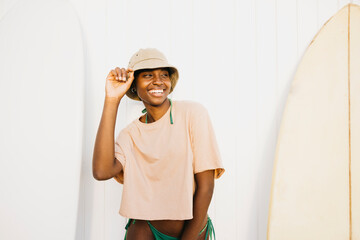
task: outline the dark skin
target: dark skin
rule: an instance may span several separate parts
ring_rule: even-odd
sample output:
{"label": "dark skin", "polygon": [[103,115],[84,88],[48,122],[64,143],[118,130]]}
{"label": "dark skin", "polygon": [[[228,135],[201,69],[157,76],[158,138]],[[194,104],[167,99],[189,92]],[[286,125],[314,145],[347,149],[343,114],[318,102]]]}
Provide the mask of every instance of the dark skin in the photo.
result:
{"label": "dark skin", "polygon": [[[205,240],[206,232],[205,230],[199,237],[199,232],[203,229],[206,224],[207,220],[207,212],[212,196],[214,185],[214,170],[211,170],[196,174],[195,175],[195,180],[197,184],[197,188],[194,195],[193,205],[194,203],[193,212],[193,219],[185,221],[165,220],[153,221],[149,221],[156,229],[165,234],[173,237],[177,237],[183,240]],[[136,220],[136,224],[130,224],[128,231],[127,240],[154,240],[152,233],[146,221],[142,220]]]}
{"label": "dark skin", "polygon": [[[119,174],[122,170],[122,164],[115,158],[114,147],[114,135],[117,112],[120,103],[127,90],[131,87],[134,79],[134,73],[131,69],[117,68],[109,72],[106,81],[106,94],[103,111],[95,142],[93,157],[93,175],[96,180],[105,180],[110,179]],[[207,212],[213,194],[214,184],[214,170],[209,170],[195,174],[196,189],[194,194],[193,203],[193,219],[187,220],[161,220],[151,221],[152,225],[161,232],[170,236],[181,238],[183,240],[205,240],[205,231],[199,236],[199,232],[203,229],[207,221]],[[134,83],[137,94],[144,104],[147,110],[148,118],[148,123],[156,121],[162,117],[167,111],[170,106],[168,97],[171,87],[171,83],[168,70],[165,68],[143,70],[137,77]],[[153,240],[154,238],[148,224],[143,220],[136,220],[136,224],[131,224],[128,230],[127,240]],[[145,114],[139,120],[145,122]]]}

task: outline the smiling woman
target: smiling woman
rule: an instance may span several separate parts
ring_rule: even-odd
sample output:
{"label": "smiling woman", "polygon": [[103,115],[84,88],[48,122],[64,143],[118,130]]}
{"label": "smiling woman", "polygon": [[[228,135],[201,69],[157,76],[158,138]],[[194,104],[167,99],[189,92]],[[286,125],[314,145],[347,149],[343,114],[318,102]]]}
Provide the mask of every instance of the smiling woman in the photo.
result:
{"label": "smiling woman", "polygon": [[[115,178],[119,183],[124,184],[122,199],[119,213],[123,216],[129,218],[125,239],[129,240],[178,239],[208,239],[215,234],[212,223],[207,213],[214,189],[214,179],[220,177],[224,171],[211,122],[206,109],[198,103],[187,101],[172,101],[167,97],[174,89],[179,77],[178,70],[169,64],[163,54],[155,49],[141,49],[131,57],[128,69],[122,68],[111,70],[107,77],[106,84],[106,95],[103,113],[95,143],[93,159],[93,175],[98,180],[105,180]],[[142,101],[145,107],[144,114],[120,131],[115,142],[113,138],[117,112],[121,100],[125,95],[134,100]]]}
{"label": "smiling woman", "polygon": [[[166,101],[171,89],[172,84],[171,83],[169,72],[167,68],[158,68],[154,69],[150,69],[140,70],[135,76],[135,81],[133,84],[133,91],[136,91],[137,95],[145,105],[146,109],[150,109],[152,105],[153,106],[158,107],[165,103],[165,109],[169,108],[169,101]],[[151,122],[155,121],[150,115],[151,119]],[[145,116],[148,117],[149,113]]]}

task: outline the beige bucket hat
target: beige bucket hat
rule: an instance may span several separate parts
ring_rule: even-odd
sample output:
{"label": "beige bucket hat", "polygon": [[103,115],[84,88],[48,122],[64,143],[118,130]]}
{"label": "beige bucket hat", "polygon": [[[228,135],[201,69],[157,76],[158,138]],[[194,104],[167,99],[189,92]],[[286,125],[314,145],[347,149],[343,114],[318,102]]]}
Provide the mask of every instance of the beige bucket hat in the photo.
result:
{"label": "beige bucket hat", "polygon": [[[172,92],[176,85],[179,77],[178,70],[173,66],[169,64],[164,54],[158,50],[154,48],[148,48],[144,49],[141,49],[134,54],[131,58],[129,62],[128,68],[131,68],[134,72],[138,70],[146,69],[165,68],[170,68],[170,73],[171,86],[170,93]],[[132,91],[133,84],[125,94],[131,99],[140,101],[139,97],[138,97],[136,92]]]}

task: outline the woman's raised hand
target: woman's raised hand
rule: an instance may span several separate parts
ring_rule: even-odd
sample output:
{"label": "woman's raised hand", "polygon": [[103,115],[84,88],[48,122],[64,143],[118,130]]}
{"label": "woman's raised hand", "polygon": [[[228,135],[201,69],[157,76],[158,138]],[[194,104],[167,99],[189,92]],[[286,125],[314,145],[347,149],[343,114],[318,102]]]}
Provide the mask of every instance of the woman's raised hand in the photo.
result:
{"label": "woman's raised hand", "polygon": [[116,67],[116,68],[110,71],[106,79],[106,84],[105,89],[106,93],[106,97],[121,99],[126,93],[130,87],[134,79],[134,72],[132,69],[128,69]]}

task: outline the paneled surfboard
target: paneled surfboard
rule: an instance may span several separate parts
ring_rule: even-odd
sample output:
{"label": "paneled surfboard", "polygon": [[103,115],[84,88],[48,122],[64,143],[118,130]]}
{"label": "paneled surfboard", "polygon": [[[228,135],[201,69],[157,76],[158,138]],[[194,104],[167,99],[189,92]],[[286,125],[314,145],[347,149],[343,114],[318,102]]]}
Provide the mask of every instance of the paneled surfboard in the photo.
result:
{"label": "paneled surfboard", "polygon": [[310,44],[299,65],[290,90],[283,116],[278,139],[273,175],[268,224],[268,240],[317,240],[321,239],[332,240],[360,240],[360,6],[351,4],[344,7],[325,24]]}
{"label": "paneled surfboard", "polygon": [[84,66],[83,47],[80,24],[72,7],[67,1],[55,0],[33,0],[31,1],[17,1],[1,16],[0,23],[0,137],[0,239],[25,239],[29,240],[56,239],[74,239],[75,234],[79,192],[80,173],[82,150],[84,79]]}

